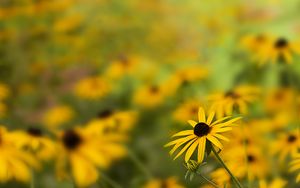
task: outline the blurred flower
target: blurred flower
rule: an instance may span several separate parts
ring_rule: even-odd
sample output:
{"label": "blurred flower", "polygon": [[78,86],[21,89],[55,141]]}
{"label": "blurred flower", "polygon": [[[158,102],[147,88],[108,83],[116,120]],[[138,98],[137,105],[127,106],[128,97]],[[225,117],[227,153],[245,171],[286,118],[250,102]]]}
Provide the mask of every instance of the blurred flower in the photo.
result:
{"label": "blurred flower", "polygon": [[279,154],[279,159],[282,163],[286,158],[286,157],[295,155],[300,147],[300,139],[299,130],[297,130],[287,133],[283,133],[279,134],[278,139],[277,139],[271,143],[271,150],[273,154]]}
{"label": "blurred flower", "polygon": [[[290,163],[290,167],[289,171],[291,172],[298,171],[300,168],[300,153],[297,153],[294,157],[293,155],[293,159]],[[297,183],[300,182],[300,174],[299,172],[296,178],[296,181]]]}
{"label": "blurred flower", "polygon": [[61,19],[54,23],[54,24],[53,28],[55,32],[68,32],[73,30],[79,27],[83,20],[83,16],[80,14],[75,14],[73,15],[69,15]]}
{"label": "blurred flower", "polygon": [[201,106],[201,103],[197,100],[192,99],[190,100],[183,102],[185,103],[180,104],[180,106],[174,111],[173,115],[174,119],[180,122],[186,122],[187,119],[191,119],[197,116],[199,106]]}
{"label": "blurred flower", "polygon": [[136,92],[133,97],[133,102],[138,105],[140,105],[147,108],[152,108],[158,106],[164,102],[165,96],[165,88],[155,85],[147,85],[140,87]]}
{"label": "blurred flower", "polygon": [[96,118],[93,119],[86,124],[91,128],[95,129],[95,131],[100,131],[106,133],[112,132],[115,133],[126,133],[132,129],[137,119],[137,115],[138,115],[136,111],[115,111],[107,109],[108,110],[101,111]]}
{"label": "blurred flower", "polygon": [[259,183],[259,188],[282,188],[286,187],[287,181],[284,180],[280,178],[275,178],[275,179],[268,183],[267,184],[266,180],[260,180]]}
{"label": "blurred flower", "polygon": [[248,110],[247,105],[257,99],[260,92],[260,88],[253,86],[239,86],[235,88],[226,92],[221,92],[212,94],[208,97],[211,102],[212,100],[212,108],[215,109],[218,117],[222,117],[226,115],[232,115],[235,108],[239,112],[243,114],[247,114]]}
{"label": "blurred flower", "polygon": [[39,165],[37,161],[35,160],[33,156],[26,152],[17,148],[15,141],[16,138],[7,131],[5,127],[1,126],[0,127],[0,181],[3,182],[14,179],[20,181],[27,182],[31,180],[31,169],[33,168],[38,169]]}
{"label": "blurred flower", "polygon": [[210,173],[210,175],[213,181],[220,187],[224,187],[226,184],[226,187],[231,187],[231,177],[229,176],[227,171],[223,168],[219,168]]}
{"label": "blurred flower", "polygon": [[74,111],[69,106],[63,105],[58,105],[60,106],[55,106],[51,108],[46,111],[43,117],[43,124],[52,129],[62,125],[72,119],[74,115]]}
{"label": "blurred flower", "polygon": [[93,76],[95,77],[89,77],[82,79],[78,81],[74,88],[75,95],[83,99],[87,99],[94,100],[98,99],[106,95],[110,91],[110,87],[108,83],[102,78],[98,76]]}
{"label": "blurred flower", "polygon": [[205,110],[200,106],[198,113],[198,122],[191,120],[188,121],[193,128],[193,130],[188,130],[182,131],[172,136],[172,137],[185,136],[183,137],[172,141],[165,145],[166,148],[170,146],[175,145],[170,152],[171,156],[181,145],[185,144],[184,148],[181,149],[174,159],[178,158],[181,155],[186,151],[185,162],[188,162],[192,155],[198,146],[198,153],[197,157],[199,164],[203,161],[205,153],[206,146],[206,142],[208,139],[208,144],[211,144],[215,146],[220,149],[224,148],[219,139],[226,141],[230,140],[219,133],[226,132],[232,130],[232,124],[241,119],[240,117],[227,120],[231,117],[227,117],[214,121],[213,122],[215,111],[211,111],[206,120]]}
{"label": "blurred flower", "polygon": [[7,98],[10,94],[10,91],[7,85],[3,83],[0,83],[0,101],[2,101]]}
{"label": "blurred flower", "polygon": [[177,178],[173,177],[170,177],[170,178],[162,180],[157,179],[149,181],[145,186],[142,187],[144,188],[184,188],[184,186],[180,185],[178,182]]}
{"label": "blurred flower", "polygon": [[117,159],[125,155],[126,150],[120,143],[122,138],[112,134],[108,135],[102,134],[103,135],[96,134],[87,128],[82,128],[76,127],[76,128],[65,131],[59,134],[60,143],[59,147],[59,151],[60,155],[57,156],[57,162],[56,164],[57,174],[59,178],[67,178],[67,173],[65,170],[70,166],[72,177],[77,185],[80,187],[85,187],[90,185],[96,182],[98,178],[99,174],[96,168],[97,167],[104,169],[110,165],[112,161]]}

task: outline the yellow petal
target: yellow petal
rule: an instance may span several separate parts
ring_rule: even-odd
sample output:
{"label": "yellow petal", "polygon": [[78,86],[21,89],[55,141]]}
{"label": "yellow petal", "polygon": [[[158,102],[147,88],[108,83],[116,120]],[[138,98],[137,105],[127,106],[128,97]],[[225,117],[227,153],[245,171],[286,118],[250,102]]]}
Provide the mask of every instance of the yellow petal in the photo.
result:
{"label": "yellow petal", "polygon": [[230,130],[232,130],[232,128],[230,127],[226,127],[224,128],[220,128],[214,129],[210,132],[213,133],[217,133],[226,132]]}
{"label": "yellow petal", "polygon": [[198,163],[201,163],[203,161],[205,153],[206,142],[206,138],[205,137],[201,137],[199,141],[198,152]]}
{"label": "yellow petal", "polygon": [[228,142],[230,140],[228,138],[222,135],[218,134],[214,134],[214,136],[220,139]]}
{"label": "yellow petal", "polygon": [[206,123],[206,118],[204,109],[201,107],[199,107],[198,114],[198,118],[199,122],[203,122]]}
{"label": "yellow petal", "polygon": [[212,126],[218,124],[226,120],[227,119],[231,118],[231,116],[228,116],[224,117],[214,122],[209,126]]}
{"label": "yellow petal", "polygon": [[189,135],[193,134],[193,130],[184,130],[186,131],[182,131],[177,133],[172,136],[172,137],[183,136]]}
{"label": "yellow petal", "polygon": [[181,142],[179,142],[172,148],[173,149],[169,152],[171,156],[181,145],[182,145],[192,139],[196,137],[194,134],[192,137],[191,135],[188,139],[188,137],[184,138],[185,139]]}
{"label": "yellow petal", "polygon": [[188,123],[193,127],[195,127],[197,124],[197,122],[193,120],[188,120]]}
{"label": "yellow petal", "polygon": [[194,138],[194,139],[190,141],[190,142],[186,144],[184,148],[178,153],[174,159],[174,160],[178,158],[182,153],[186,151],[189,146],[196,140],[198,139],[196,138]]}
{"label": "yellow petal", "polygon": [[198,145],[199,139],[197,139],[189,148],[186,153],[185,158],[185,162],[188,162],[190,158],[196,149],[196,148]]}
{"label": "yellow petal", "polygon": [[213,136],[209,134],[208,136],[207,134],[207,138],[209,141],[220,149],[224,148],[223,147],[223,146],[218,139]]}

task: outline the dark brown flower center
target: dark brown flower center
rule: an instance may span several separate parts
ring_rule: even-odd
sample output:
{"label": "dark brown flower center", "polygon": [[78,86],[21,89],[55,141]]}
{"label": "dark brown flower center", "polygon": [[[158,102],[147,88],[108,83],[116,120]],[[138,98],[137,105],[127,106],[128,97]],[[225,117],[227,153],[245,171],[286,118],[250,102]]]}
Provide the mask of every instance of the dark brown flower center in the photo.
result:
{"label": "dark brown flower center", "polygon": [[250,154],[248,155],[247,156],[247,161],[250,163],[254,162],[256,160],[255,156],[254,156]]}
{"label": "dark brown flower center", "polygon": [[82,140],[79,134],[77,133],[73,130],[68,130],[64,132],[62,140],[65,147],[70,150],[76,149],[80,144],[82,141]]}
{"label": "dark brown flower center", "polygon": [[283,38],[279,38],[275,43],[274,46],[275,44],[275,48],[280,49],[284,48],[288,46],[288,41],[287,40]]}
{"label": "dark brown flower center", "polygon": [[196,107],[192,107],[190,110],[191,115],[192,114],[196,114],[198,112],[198,108]]}
{"label": "dark brown flower center", "polygon": [[157,86],[154,86],[150,87],[150,92],[153,94],[155,94],[159,92],[159,87]]}
{"label": "dark brown flower center", "polygon": [[194,128],[194,134],[199,137],[205,136],[205,135],[209,134],[211,129],[206,123],[201,122],[197,124],[196,125]]}
{"label": "dark brown flower center", "polygon": [[27,133],[32,136],[38,137],[42,136],[43,133],[42,132],[40,129],[32,127],[31,127],[27,129]]}
{"label": "dark brown flower center", "polygon": [[168,188],[168,183],[166,181],[162,181],[161,184],[160,188]]}
{"label": "dark brown flower center", "polygon": [[225,93],[225,97],[229,97],[235,99],[239,98],[240,96],[236,93],[232,91],[229,91]]}
{"label": "dark brown flower center", "polygon": [[102,119],[103,117],[103,119],[106,118],[110,117],[113,113],[113,111],[109,109],[105,109],[107,110],[104,110],[99,113],[98,113],[97,117]]}
{"label": "dark brown flower center", "polygon": [[266,39],[264,35],[257,35],[256,38],[256,42],[261,43],[265,41]]}
{"label": "dark brown flower center", "polygon": [[288,142],[291,143],[295,142],[297,139],[298,138],[294,135],[289,135],[287,139]]}

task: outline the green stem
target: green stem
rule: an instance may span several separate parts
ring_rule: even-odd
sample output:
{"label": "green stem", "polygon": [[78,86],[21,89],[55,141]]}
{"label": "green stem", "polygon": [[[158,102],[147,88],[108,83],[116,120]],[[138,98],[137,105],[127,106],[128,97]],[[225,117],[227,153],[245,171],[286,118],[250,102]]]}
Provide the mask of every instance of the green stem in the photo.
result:
{"label": "green stem", "polygon": [[106,174],[102,173],[101,174],[102,179],[108,183],[112,188],[121,188],[123,187],[108,176]]}
{"label": "green stem", "polygon": [[35,181],[34,172],[32,169],[31,176],[30,188],[35,188]]}
{"label": "green stem", "polygon": [[149,171],[143,164],[136,156],[129,148],[128,150],[128,155],[129,157],[132,161],[140,170],[140,171],[144,173],[147,178],[148,179],[152,179],[153,176],[152,175]]}
{"label": "green stem", "polygon": [[221,164],[231,177],[233,181],[236,185],[238,188],[243,188],[243,187],[239,181],[238,180],[229,169],[225,164],[224,162],[216,151],[214,147],[212,147],[212,150],[214,154]]}
{"label": "green stem", "polygon": [[213,186],[213,187],[218,188],[218,185],[216,184],[212,181],[207,178],[201,174],[202,173],[197,172],[198,176],[199,174],[200,176],[201,177],[206,181]]}

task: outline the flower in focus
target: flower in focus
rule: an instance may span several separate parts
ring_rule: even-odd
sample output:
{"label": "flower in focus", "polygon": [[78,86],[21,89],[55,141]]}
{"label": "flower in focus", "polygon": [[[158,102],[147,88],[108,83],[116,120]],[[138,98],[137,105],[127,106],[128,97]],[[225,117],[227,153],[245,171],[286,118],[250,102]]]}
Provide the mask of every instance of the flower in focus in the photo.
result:
{"label": "flower in focus", "polygon": [[74,114],[73,110],[69,106],[63,105],[58,105],[60,106],[55,106],[46,111],[43,117],[43,124],[52,129],[53,128],[57,128],[57,127],[62,125],[65,123],[66,123],[73,118]]}
{"label": "flower in focus", "polygon": [[185,162],[188,162],[195,150],[198,148],[198,153],[197,158],[199,163],[203,162],[206,146],[206,144],[211,144],[215,146],[220,149],[224,148],[219,140],[229,141],[229,139],[219,133],[223,133],[232,130],[233,123],[242,118],[239,117],[228,120],[231,117],[225,117],[215,121],[213,121],[215,115],[215,111],[211,111],[206,119],[205,111],[201,106],[198,111],[198,122],[191,120],[187,121],[193,128],[192,130],[188,130],[182,131],[172,136],[172,137],[176,137],[185,136],[174,140],[165,145],[165,147],[174,146],[170,152],[171,156],[180,146],[185,145],[175,157],[174,159],[178,158],[181,155],[186,152],[185,158]]}
{"label": "flower in focus", "polygon": [[213,94],[209,96],[209,100],[213,102],[212,106],[216,111],[218,117],[222,117],[226,115],[232,115],[233,112],[235,108],[241,113],[243,114],[247,114],[248,110],[247,105],[257,99],[260,92],[260,88],[253,86],[240,86],[236,88],[228,91],[224,93],[222,92]]}
{"label": "flower in focus", "polygon": [[98,171],[96,167],[99,167],[103,169],[108,168],[112,161],[120,158],[124,156],[126,151],[124,147],[119,143],[122,141],[122,137],[118,137],[118,135],[109,135],[101,134],[103,135],[96,134],[88,128],[82,128],[76,127],[76,128],[64,131],[60,133],[59,138],[60,141],[59,148],[60,155],[57,156],[57,162],[56,164],[57,174],[59,178],[64,178],[68,177],[66,170],[69,166],[71,171],[72,177],[77,185],[81,187],[85,187],[90,185],[96,182],[99,176]]}
{"label": "flower in focus", "polygon": [[5,182],[9,180],[16,180],[20,181],[27,182],[31,180],[31,169],[33,168],[38,169],[39,165],[33,156],[17,147],[15,142],[15,138],[11,133],[7,131],[5,127],[1,126],[0,127],[0,182]]}
{"label": "flower in focus", "polygon": [[144,188],[184,188],[184,186],[180,185],[178,182],[177,178],[173,177],[170,177],[170,178],[162,180],[157,179],[149,181],[145,186],[142,187]]}
{"label": "flower in focus", "polygon": [[[297,153],[297,154],[293,156],[293,160],[290,162],[290,167],[289,171],[291,172],[298,171],[300,168],[300,153]],[[300,182],[300,174],[299,172],[296,178],[296,181],[297,183]]]}
{"label": "flower in focus", "polygon": [[106,95],[110,91],[110,87],[108,83],[102,78],[98,76],[93,76],[95,77],[89,77],[79,80],[76,84],[74,88],[75,95],[83,99],[87,99],[94,100],[99,99]]}

